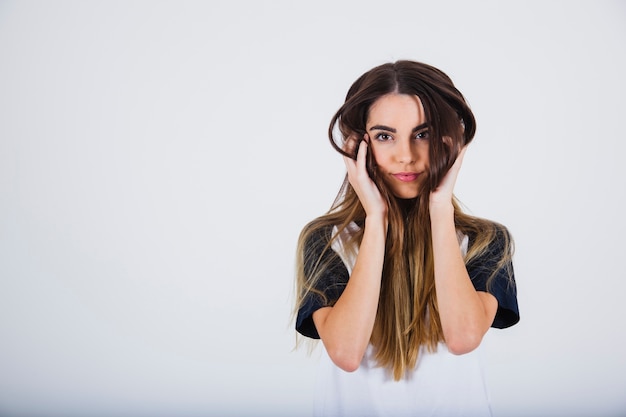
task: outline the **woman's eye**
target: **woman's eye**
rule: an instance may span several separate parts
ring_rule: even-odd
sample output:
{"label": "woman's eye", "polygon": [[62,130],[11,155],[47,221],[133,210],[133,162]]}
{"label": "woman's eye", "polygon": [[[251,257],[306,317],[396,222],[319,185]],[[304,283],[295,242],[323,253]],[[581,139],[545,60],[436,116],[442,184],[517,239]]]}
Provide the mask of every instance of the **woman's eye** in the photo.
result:
{"label": "woman's eye", "polygon": [[376,139],[380,141],[388,141],[392,139],[391,135],[383,133],[378,133],[380,134],[376,135]]}
{"label": "woman's eye", "polygon": [[429,137],[429,133],[427,129],[416,134],[416,139],[428,139]]}

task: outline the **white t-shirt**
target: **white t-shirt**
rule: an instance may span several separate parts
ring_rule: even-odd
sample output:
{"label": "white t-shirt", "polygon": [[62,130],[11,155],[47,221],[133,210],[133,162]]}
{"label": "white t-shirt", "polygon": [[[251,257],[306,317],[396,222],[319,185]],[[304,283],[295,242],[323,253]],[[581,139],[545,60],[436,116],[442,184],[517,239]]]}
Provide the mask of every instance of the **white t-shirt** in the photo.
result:
{"label": "white t-shirt", "polygon": [[[466,417],[491,416],[488,394],[484,380],[479,348],[465,355],[454,355],[449,353],[445,344],[440,343],[436,352],[431,353],[422,346],[416,368],[407,372],[401,380],[395,381],[389,369],[377,367],[373,345],[369,346],[358,369],[351,373],[343,371],[335,365],[323,349],[317,383],[317,392],[314,415],[328,417],[358,417],[453,416]],[[348,255],[343,245],[344,240],[341,236],[333,242],[332,248],[339,254],[350,274],[356,260],[356,254]],[[463,255],[467,252],[468,236],[458,235]],[[358,227],[355,223],[342,232],[348,234]],[[335,227],[333,234],[337,232]]]}
{"label": "white t-shirt", "polygon": [[430,353],[422,348],[416,368],[407,372],[404,378],[397,382],[387,368],[377,367],[373,355],[373,346],[369,346],[359,368],[351,373],[342,370],[334,364],[322,348],[314,405],[314,416],[335,417],[396,417],[415,416],[468,417],[491,416],[488,393],[483,374],[480,347],[470,353],[458,356],[449,353],[445,345],[440,343],[436,353]]}
{"label": "white t-shirt", "polygon": [[[322,347],[314,405],[314,416],[319,417],[394,417],[417,416],[442,417],[491,417],[489,397],[484,377],[480,346],[472,352],[461,355],[451,355],[444,343],[440,343],[435,352],[430,352],[422,346],[415,369],[407,371],[401,380],[395,381],[390,370],[377,366],[372,345],[368,346],[359,368],[351,373],[342,370],[334,364]],[[500,305],[493,326],[503,328],[515,324],[519,319],[514,282],[498,278],[495,295]],[[356,260],[356,253],[350,253],[342,243],[359,228],[356,224],[351,224],[332,243],[331,248],[340,256],[343,272],[337,267],[331,272],[349,276]],[[297,322],[297,327],[301,333],[310,337],[319,337],[312,322],[311,315],[317,305],[312,302],[301,308]],[[468,252],[469,236],[458,233],[459,243],[463,256]],[[477,274],[473,269],[469,276],[483,273],[479,266]],[[334,227],[332,236],[338,231]],[[317,245],[324,246],[322,240]]]}

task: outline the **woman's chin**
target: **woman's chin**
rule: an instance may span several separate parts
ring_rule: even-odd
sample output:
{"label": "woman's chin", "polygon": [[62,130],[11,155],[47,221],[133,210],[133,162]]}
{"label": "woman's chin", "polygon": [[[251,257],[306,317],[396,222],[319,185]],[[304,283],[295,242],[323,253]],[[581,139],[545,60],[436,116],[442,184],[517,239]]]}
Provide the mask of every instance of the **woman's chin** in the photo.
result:
{"label": "woman's chin", "polygon": [[403,199],[413,199],[419,196],[419,187],[407,186],[399,187],[395,187],[389,187],[391,192],[396,198]]}

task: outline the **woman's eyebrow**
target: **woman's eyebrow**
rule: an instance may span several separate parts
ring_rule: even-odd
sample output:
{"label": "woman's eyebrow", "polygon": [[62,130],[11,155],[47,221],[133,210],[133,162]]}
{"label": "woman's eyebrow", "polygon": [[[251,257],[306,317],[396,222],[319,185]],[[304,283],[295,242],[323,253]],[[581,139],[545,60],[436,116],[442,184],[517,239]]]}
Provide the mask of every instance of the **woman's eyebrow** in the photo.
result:
{"label": "woman's eyebrow", "polygon": [[430,123],[426,122],[419,125],[414,128],[413,128],[412,132],[416,132],[421,130],[429,126],[429,124]]}
{"label": "woman's eyebrow", "polygon": [[[370,131],[375,130],[380,130],[392,132],[392,133],[396,133],[398,131],[394,128],[383,125],[374,125],[369,129]],[[426,122],[419,125],[412,129],[412,132],[416,132],[425,128],[429,126],[429,124],[430,123]]]}
{"label": "woman's eyebrow", "polygon": [[389,126],[379,125],[374,125],[376,126],[373,126],[369,129],[370,131],[375,130],[379,130],[388,131],[394,133],[396,133],[397,132],[395,128],[387,127]]}

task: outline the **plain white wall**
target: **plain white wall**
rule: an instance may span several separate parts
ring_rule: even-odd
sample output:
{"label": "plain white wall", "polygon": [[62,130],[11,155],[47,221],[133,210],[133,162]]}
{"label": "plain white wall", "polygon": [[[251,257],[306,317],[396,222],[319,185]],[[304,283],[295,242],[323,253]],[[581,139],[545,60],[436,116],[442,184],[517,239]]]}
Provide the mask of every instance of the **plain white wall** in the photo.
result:
{"label": "plain white wall", "polygon": [[0,416],[309,416],[316,357],[292,351],[294,336],[290,319],[295,242],[302,226],[328,208],[343,177],[342,161],[326,142],[326,126],[355,78],[377,64],[406,57],[436,65],[452,77],[475,111],[479,128],[458,181],[457,194],[471,213],[506,223],[514,235],[521,322],[510,330],[489,332],[485,340],[494,411],[497,416],[619,416],[626,412],[626,345],[624,249],[624,123],[626,88],[626,4],[622,1],[439,1],[327,1],[307,2],[247,0],[242,2],[136,1],[0,2]]}

